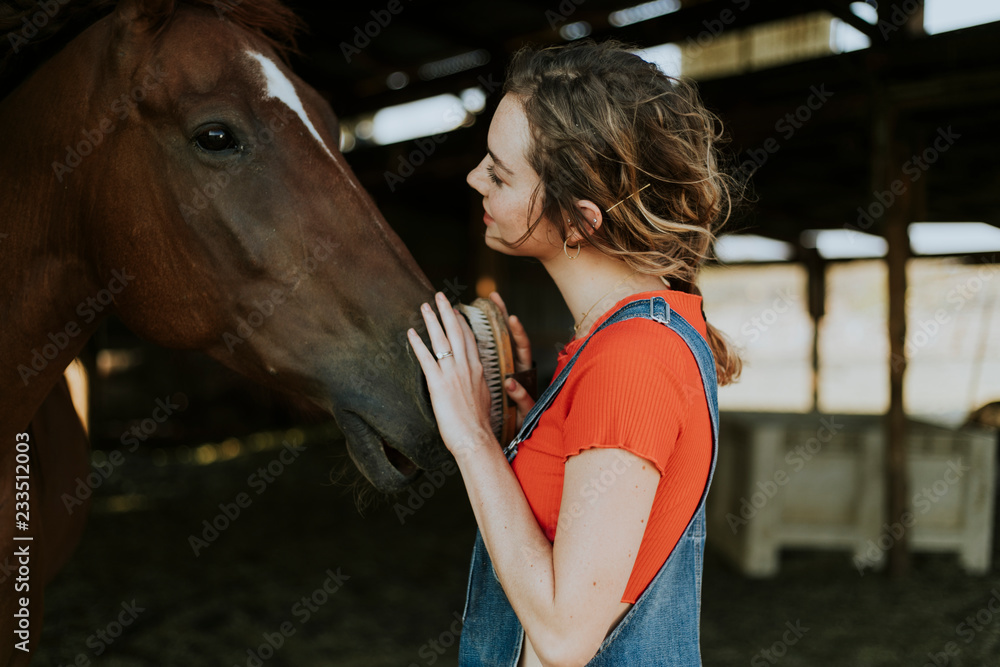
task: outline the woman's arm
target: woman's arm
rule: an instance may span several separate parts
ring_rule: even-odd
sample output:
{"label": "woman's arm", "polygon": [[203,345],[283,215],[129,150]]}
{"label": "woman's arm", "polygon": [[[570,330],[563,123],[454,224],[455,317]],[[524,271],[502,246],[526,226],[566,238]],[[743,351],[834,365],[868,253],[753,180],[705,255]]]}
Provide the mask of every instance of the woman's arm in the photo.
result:
{"label": "woman's arm", "polygon": [[549,543],[534,517],[517,480],[489,427],[489,399],[471,331],[440,294],[437,302],[445,330],[429,308],[423,311],[433,349],[439,354],[451,349],[454,356],[437,361],[411,329],[410,340],[425,372],[441,436],[456,458],[483,538],[505,592],[542,662],[551,665],[584,664],[592,657],[621,610],[620,601],[637,554],[659,480],[659,471],[646,460],[620,449],[587,449],[566,462],[563,497],[554,545]]}
{"label": "woman's arm", "polygon": [[535,519],[517,481],[495,440],[459,458],[459,465],[480,530],[502,586],[543,665],[583,665],[591,659],[621,611],[621,599],[632,570],[660,477],[654,465],[622,449],[587,449],[566,462],[562,504],[554,544],[550,545]]}

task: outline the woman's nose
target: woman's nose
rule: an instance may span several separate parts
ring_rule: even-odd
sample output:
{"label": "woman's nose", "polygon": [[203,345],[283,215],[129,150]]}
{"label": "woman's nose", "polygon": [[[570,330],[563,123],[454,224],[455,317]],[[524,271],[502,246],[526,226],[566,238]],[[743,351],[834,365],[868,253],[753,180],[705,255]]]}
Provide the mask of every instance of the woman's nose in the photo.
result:
{"label": "woman's nose", "polygon": [[468,173],[466,180],[471,187],[478,192],[485,195],[485,181],[484,176],[485,166],[484,168],[485,157],[477,166]]}

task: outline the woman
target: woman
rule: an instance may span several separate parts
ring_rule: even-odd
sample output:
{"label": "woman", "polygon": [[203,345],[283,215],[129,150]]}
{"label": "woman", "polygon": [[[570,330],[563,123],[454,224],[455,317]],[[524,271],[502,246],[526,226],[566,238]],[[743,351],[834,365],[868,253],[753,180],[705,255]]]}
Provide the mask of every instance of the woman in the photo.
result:
{"label": "woman", "polygon": [[[471,329],[441,294],[422,310],[432,349],[411,329],[408,337],[424,371],[442,438],[457,460],[479,528],[471,567],[460,653],[461,665],[699,665],[698,631],[704,528],[703,502],[715,463],[716,376],[725,383],[739,375],[739,359],[704,320],[695,280],[716,228],[729,212],[728,189],[714,158],[715,124],[692,90],[615,43],[586,43],[515,54],[489,133],[487,157],[468,175],[468,183],[483,196],[486,245],[500,252],[539,259],[555,282],[575,320],[575,337],[559,354],[555,380],[536,405],[513,379],[504,385],[525,421],[506,458],[489,427],[489,398]],[[507,318],[517,348],[519,369],[531,366],[531,351],[523,325],[513,316]],[[507,316],[501,298],[491,295]]]}

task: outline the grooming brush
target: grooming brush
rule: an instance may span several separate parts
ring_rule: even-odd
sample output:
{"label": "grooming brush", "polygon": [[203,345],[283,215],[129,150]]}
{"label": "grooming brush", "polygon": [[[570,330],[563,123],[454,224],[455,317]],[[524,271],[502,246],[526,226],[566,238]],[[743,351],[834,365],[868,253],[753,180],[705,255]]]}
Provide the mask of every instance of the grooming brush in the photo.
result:
{"label": "grooming brush", "polygon": [[504,390],[503,381],[512,376],[534,395],[534,369],[515,374],[514,356],[509,331],[500,308],[489,299],[477,298],[471,305],[459,304],[459,308],[469,323],[477,342],[478,351],[491,397],[491,427],[501,446],[505,446],[515,437],[517,430],[517,407]]}

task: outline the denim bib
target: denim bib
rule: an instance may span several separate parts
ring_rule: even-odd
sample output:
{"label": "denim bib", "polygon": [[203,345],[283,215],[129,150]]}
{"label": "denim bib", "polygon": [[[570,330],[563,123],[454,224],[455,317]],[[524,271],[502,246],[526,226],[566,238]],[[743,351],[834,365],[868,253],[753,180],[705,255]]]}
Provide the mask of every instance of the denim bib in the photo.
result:
{"label": "denim bib", "polygon": [[[630,666],[634,665],[690,667],[701,664],[699,637],[700,604],[705,531],[705,500],[715,468],[718,437],[717,384],[714,357],[706,341],[693,326],[670,308],[665,299],[659,296],[628,303],[620,308],[589,336],[528,413],[518,434],[505,450],[509,462],[517,455],[517,446],[531,435],[540,417],[558,394],[577,359],[593,335],[614,323],[638,317],[657,321],[678,334],[691,350],[701,373],[712,424],[713,442],[709,476],[695,512],[667,560],[634,604],[602,643],[588,667]],[[477,531],[470,568],[460,645],[460,667],[516,667],[520,657],[524,632],[498,580],[480,533]]]}

